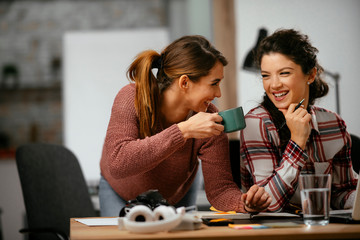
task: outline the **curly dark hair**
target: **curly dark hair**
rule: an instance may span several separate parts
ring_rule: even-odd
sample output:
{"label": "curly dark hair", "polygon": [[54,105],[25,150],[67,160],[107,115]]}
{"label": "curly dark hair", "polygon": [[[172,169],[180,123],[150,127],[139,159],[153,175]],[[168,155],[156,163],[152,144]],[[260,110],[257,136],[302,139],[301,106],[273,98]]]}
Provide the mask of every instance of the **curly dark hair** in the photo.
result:
{"label": "curly dark hair", "polygon": [[[271,35],[263,39],[256,54],[256,60],[258,65],[260,67],[263,56],[272,53],[280,53],[288,57],[295,63],[301,66],[301,68],[304,74],[310,74],[315,67],[317,71],[314,82],[309,85],[309,106],[313,105],[316,99],[325,96],[328,92],[329,88],[326,82],[321,78],[321,74],[324,70],[317,61],[317,57],[318,49],[312,46],[307,35],[301,34],[300,32],[293,29],[281,29],[276,31]],[[275,125],[279,132],[281,149],[283,152],[290,138],[290,132],[286,125],[280,129],[280,125],[285,121],[283,114],[276,107],[265,93],[261,105],[265,107],[269,112]]]}

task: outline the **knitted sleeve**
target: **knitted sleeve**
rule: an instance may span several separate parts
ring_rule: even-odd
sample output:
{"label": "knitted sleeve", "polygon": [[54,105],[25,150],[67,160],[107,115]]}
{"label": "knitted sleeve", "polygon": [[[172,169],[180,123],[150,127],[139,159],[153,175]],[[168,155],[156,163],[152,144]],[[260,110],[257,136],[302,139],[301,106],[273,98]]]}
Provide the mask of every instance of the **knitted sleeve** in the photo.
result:
{"label": "knitted sleeve", "polygon": [[[244,204],[241,200],[242,192],[233,180],[231,169],[229,153],[229,144],[227,136],[224,132],[218,136],[215,136],[206,140],[200,148],[198,156],[201,160],[206,194],[208,199],[212,206],[219,210],[226,211],[246,212],[244,208]],[[210,109],[211,113],[217,110]]]}

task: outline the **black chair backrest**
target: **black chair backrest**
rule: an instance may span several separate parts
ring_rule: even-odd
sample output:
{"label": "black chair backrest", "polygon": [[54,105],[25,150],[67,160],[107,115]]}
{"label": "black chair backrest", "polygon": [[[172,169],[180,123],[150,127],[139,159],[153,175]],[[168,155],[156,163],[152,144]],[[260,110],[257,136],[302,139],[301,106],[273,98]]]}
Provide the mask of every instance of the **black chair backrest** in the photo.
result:
{"label": "black chair backrest", "polygon": [[240,140],[233,139],[235,140],[229,140],[229,144],[230,158],[231,168],[234,181],[241,190],[241,184],[240,165]]}
{"label": "black chair backrest", "polygon": [[351,153],[352,162],[353,168],[356,173],[359,173],[360,165],[360,139],[358,136],[351,134],[350,134],[352,142]]}
{"label": "black chair backrest", "polygon": [[49,228],[58,229],[69,236],[69,230],[70,218],[75,217],[90,217],[96,215],[81,168],[75,155],[64,146],[48,144],[28,144],[19,147],[16,152],[16,161],[20,179],[24,200],[27,218],[27,222],[30,229],[35,228]]}

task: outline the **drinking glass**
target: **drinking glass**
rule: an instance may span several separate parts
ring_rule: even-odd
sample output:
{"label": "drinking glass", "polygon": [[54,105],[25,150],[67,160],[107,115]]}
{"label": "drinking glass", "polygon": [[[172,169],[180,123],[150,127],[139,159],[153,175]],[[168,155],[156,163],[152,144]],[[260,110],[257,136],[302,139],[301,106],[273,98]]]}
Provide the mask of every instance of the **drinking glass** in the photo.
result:
{"label": "drinking glass", "polygon": [[299,181],[301,196],[302,207],[304,223],[309,226],[316,225],[327,225],[329,222],[329,217],[331,190],[331,174],[304,174],[300,176],[300,181]]}

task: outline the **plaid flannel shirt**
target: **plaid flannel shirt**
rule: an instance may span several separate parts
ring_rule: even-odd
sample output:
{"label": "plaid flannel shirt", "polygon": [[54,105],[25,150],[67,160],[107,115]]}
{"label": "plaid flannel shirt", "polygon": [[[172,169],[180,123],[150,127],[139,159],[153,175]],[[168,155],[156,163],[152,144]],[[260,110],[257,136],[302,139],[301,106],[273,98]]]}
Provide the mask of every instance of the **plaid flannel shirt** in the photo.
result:
{"label": "plaid flannel shirt", "polygon": [[281,211],[290,203],[300,205],[300,194],[298,188],[298,183],[300,172],[315,173],[328,173],[332,174],[331,205],[333,209],[342,209],[350,194],[355,190],[357,182],[358,176],[353,170],[350,154],[351,144],[351,139],[349,134],[346,130],[345,122],[335,113],[329,111],[315,106],[311,107],[310,113],[312,117],[311,123],[311,133],[307,142],[305,150],[303,150],[294,142],[290,139],[287,145],[285,151],[281,154],[279,135],[270,115],[266,109],[261,106],[259,106],[249,111],[246,115],[246,128],[241,131],[240,136],[241,148],[240,146],[241,164],[241,181],[243,190],[248,190],[254,183],[264,187],[266,191],[272,196],[272,202],[268,209],[270,211]]}

